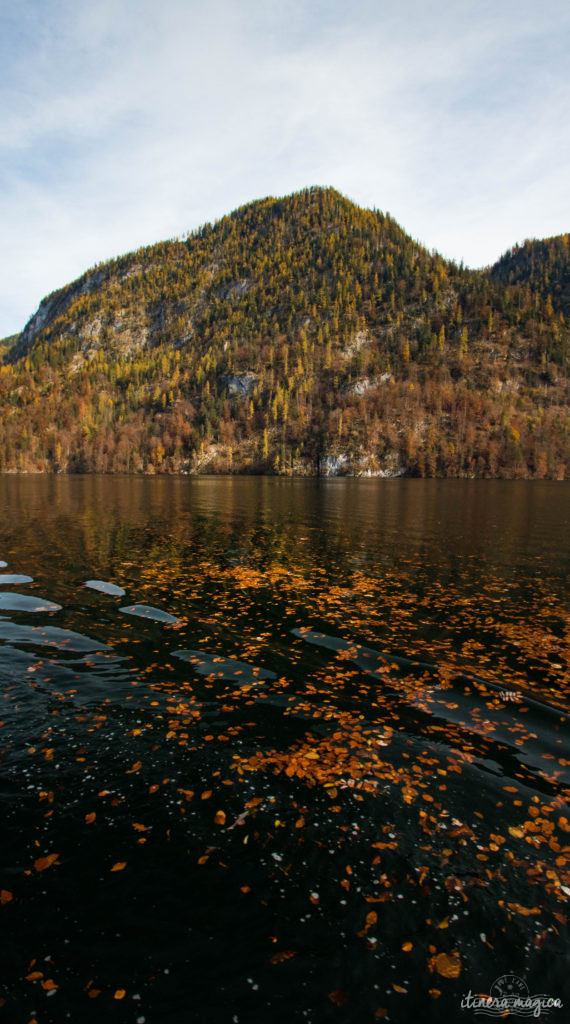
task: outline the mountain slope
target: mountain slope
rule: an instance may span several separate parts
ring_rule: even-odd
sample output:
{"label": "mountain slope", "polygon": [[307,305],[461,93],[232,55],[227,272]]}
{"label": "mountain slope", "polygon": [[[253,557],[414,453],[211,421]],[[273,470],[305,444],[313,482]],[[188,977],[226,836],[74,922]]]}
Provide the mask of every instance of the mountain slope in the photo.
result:
{"label": "mountain slope", "polygon": [[467,271],[416,244],[390,216],[359,208],[332,189],[307,189],[290,197],[253,202],[183,240],[160,243],[94,268],[70,285],[45,298],[0,367],[0,469],[11,470],[194,472],[206,471],[408,473],[424,475],[563,476],[569,460],[566,359],[569,332],[564,316],[568,250],[555,239],[545,243],[549,285],[556,267],[555,288],[547,292],[537,277],[537,258],[525,261],[514,249],[488,272]]}
{"label": "mountain slope", "polygon": [[570,233],[542,240],[527,240],[522,245],[513,247],[492,267],[491,275],[493,280],[500,283],[524,286],[524,300],[527,305],[531,306],[537,294],[548,306],[549,311],[562,312],[567,319],[570,314]]}

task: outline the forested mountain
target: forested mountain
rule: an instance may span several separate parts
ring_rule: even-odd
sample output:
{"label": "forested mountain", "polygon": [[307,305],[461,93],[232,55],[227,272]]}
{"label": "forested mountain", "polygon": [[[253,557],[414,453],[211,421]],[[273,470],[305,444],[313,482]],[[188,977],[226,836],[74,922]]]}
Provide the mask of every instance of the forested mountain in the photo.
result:
{"label": "forested mountain", "polygon": [[566,318],[570,313],[570,234],[565,234],[539,241],[527,241],[512,248],[496,263],[491,272],[494,280],[501,283],[525,285],[528,290],[527,301],[531,299],[533,291],[546,301],[549,315],[555,310],[564,312]]}
{"label": "forested mountain", "polygon": [[285,198],[256,201],[184,238],[154,245],[91,269],[77,281],[47,297],[13,344],[0,357],[0,469],[7,471],[367,473],[378,474],[563,477],[569,465],[567,386],[569,235],[516,247],[488,271],[471,271],[417,245],[390,216],[359,208],[334,190],[312,188]]}

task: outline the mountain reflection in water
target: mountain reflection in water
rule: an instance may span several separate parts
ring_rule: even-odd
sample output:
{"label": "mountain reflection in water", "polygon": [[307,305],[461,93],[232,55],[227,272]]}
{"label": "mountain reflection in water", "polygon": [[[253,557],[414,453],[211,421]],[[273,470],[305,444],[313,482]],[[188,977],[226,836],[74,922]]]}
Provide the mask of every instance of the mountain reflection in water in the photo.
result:
{"label": "mountain reflection in water", "polygon": [[568,485],[486,481],[68,478],[4,477],[0,481],[0,577],[0,793],[3,823],[0,874],[2,928],[11,941],[1,964],[6,1019],[48,1021],[242,1022],[351,1021],[462,1020],[461,999],[468,992],[488,992],[499,974],[518,974],[531,991],[568,1001],[567,904],[570,893],[570,788],[568,634]]}

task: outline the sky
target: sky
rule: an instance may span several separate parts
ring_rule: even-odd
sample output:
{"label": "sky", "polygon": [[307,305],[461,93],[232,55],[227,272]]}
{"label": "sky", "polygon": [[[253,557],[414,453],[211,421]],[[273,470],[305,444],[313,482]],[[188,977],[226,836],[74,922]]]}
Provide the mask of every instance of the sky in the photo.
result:
{"label": "sky", "polygon": [[43,297],[96,263],[156,241],[179,236],[254,199],[288,194],[310,185],[331,185],[360,205],[389,212],[409,234],[430,248],[473,267],[488,265],[516,242],[570,231],[570,4],[563,0],[373,0],[221,0],[0,0],[0,338],[21,330]]}

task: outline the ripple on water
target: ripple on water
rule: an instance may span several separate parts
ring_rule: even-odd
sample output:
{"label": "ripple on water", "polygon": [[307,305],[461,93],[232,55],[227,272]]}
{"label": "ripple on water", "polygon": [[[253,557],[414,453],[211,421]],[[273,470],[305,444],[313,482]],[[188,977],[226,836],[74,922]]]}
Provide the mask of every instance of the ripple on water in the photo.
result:
{"label": "ripple on water", "polygon": [[152,606],[137,604],[130,606],[124,606],[119,609],[123,613],[167,624],[176,624],[181,621],[179,619],[162,610]]}
{"label": "ripple on water", "polygon": [[60,611],[62,606],[58,604],[37,597],[9,592],[2,592],[0,595],[0,609],[5,610],[29,612]]}
{"label": "ripple on water", "polygon": [[96,579],[93,579],[86,581],[85,586],[93,590],[112,596],[122,597],[127,592],[122,588],[112,583]]}
{"label": "ripple on water", "polygon": [[220,679],[239,682],[246,684],[276,678],[276,674],[269,670],[263,669],[245,662],[202,651],[188,650],[179,650],[171,652],[173,656],[190,663],[196,672],[202,675],[215,675]]}

